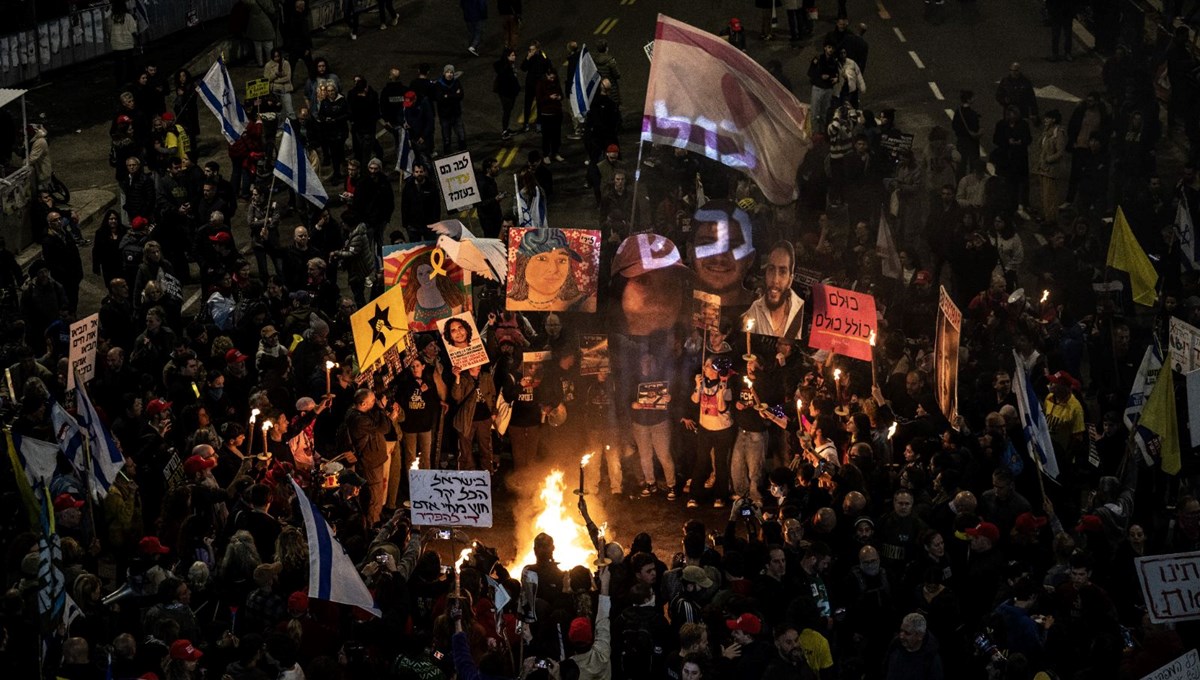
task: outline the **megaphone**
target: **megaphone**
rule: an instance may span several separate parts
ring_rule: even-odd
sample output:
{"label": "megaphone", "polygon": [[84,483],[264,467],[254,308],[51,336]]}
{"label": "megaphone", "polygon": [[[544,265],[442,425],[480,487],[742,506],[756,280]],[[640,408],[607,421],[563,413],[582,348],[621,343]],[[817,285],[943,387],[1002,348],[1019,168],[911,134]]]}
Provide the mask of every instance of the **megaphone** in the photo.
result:
{"label": "megaphone", "polygon": [[101,601],[102,606],[107,607],[112,605],[136,593],[131,583],[127,582],[117,590],[104,597]]}

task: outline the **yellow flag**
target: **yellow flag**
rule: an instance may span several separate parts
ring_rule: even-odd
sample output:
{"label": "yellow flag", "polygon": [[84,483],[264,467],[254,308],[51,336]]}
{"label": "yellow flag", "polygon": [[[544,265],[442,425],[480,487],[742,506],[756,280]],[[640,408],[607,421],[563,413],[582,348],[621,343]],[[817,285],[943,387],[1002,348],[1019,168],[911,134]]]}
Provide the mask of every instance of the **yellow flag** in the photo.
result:
{"label": "yellow flag", "polygon": [[382,357],[387,350],[405,340],[409,335],[408,320],[404,305],[403,287],[394,285],[378,297],[356,311],[351,317],[351,326],[358,363],[360,370],[366,370]]}
{"label": "yellow flag", "polygon": [[1163,361],[1157,380],[1146,403],[1138,423],[1159,437],[1160,445],[1161,467],[1164,473],[1176,475],[1181,467],[1181,457],[1175,397],[1169,350]]}
{"label": "yellow flag", "polygon": [[1158,276],[1149,259],[1136,240],[1124,215],[1122,210],[1119,206],[1116,211],[1106,264],[1111,267],[1127,272],[1130,277],[1134,301],[1145,306],[1153,306],[1157,299],[1156,287]]}

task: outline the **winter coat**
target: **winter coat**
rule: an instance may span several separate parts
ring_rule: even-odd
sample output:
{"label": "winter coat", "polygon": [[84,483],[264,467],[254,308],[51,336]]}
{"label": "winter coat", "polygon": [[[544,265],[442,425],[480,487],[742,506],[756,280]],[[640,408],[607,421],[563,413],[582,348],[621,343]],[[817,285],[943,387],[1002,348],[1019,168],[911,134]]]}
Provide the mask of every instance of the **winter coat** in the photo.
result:
{"label": "winter coat", "polygon": [[[490,373],[481,372],[478,378],[472,377],[468,371],[462,371],[452,389],[451,396],[459,406],[453,420],[453,426],[459,433],[465,433],[469,431],[474,421],[478,401],[481,399],[493,409],[496,402],[496,393],[495,384]],[[478,389],[479,396],[475,395]]]}
{"label": "winter coat", "polygon": [[292,76],[292,71],[289,62],[284,58],[279,64],[273,60],[268,61],[263,70],[263,77],[269,81],[271,92],[275,94],[290,93],[293,91]]}
{"label": "winter coat", "polygon": [[347,266],[348,277],[352,280],[365,280],[375,272],[376,259],[368,225],[365,223],[361,223],[353,229],[343,247],[337,254],[339,259]]}
{"label": "winter coat", "polygon": [[[542,79],[537,86],[537,103],[539,114],[549,116],[561,116],[563,112],[562,88],[558,80],[551,81],[547,79]],[[557,98],[553,97],[557,94]]]}
{"label": "winter coat", "polygon": [[906,650],[900,643],[898,639],[893,641],[889,647],[886,659],[886,680],[943,680],[944,674],[941,658],[938,652],[938,643],[931,633],[927,632],[920,648],[913,652]]}
{"label": "winter coat", "polygon": [[1057,124],[1044,128],[1040,139],[1039,150],[1034,165],[1034,174],[1054,179],[1066,179],[1069,175],[1069,167],[1066,155],[1067,151],[1067,138],[1062,126]]}
{"label": "winter coat", "polygon": [[249,12],[245,38],[255,42],[272,42],[275,37],[275,29],[274,24],[276,17],[276,7],[273,0],[247,0],[247,5]]}
{"label": "winter coat", "polygon": [[866,94],[866,84],[860,67],[854,60],[847,57],[841,64],[839,76],[839,81],[845,84],[850,92],[857,92],[861,94]]}
{"label": "winter coat", "polygon": [[621,74],[616,59],[610,53],[604,52],[605,53],[598,52],[592,55],[598,73],[602,79],[607,79],[611,82],[610,96],[617,105],[620,106],[620,84]]}
{"label": "winter coat", "polygon": [[38,129],[31,143],[28,159],[33,168],[35,180],[39,186],[50,181],[53,171],[45,129]]}
{"label": "winter coat", "polygon": [[521,87],[520,82],[516,74],[515,64],[510,64],[507,59],[502,57],[492,65],[496,74],[493,87],[493,91],[501,97],[507,97],[514,98],[521,92]]}
{"label": "winter coat", "polygon": [[463,86],[457,77],[447,81],[444,76],[436,81],[435,92],[437,115],[443,120],[450,120],[458,118],[462,115]]}
{"label": "winter coat", "polygon": [[384,412],[376,408],[365,412],[352,408],[347,414],[345,425],[354,453],[366,468],[382,467],[387,461],[387,443],[384,437],[392,428],[392,423]]}
{"label": "winter coat", "polygon": [[118,18],[116,15],[111,15],[106,21],[109,35],[110,45],[113,51],[126,51],[133,50],[136,46],[136,35],[138,31],[137,22],[133,15],[127,13]]}

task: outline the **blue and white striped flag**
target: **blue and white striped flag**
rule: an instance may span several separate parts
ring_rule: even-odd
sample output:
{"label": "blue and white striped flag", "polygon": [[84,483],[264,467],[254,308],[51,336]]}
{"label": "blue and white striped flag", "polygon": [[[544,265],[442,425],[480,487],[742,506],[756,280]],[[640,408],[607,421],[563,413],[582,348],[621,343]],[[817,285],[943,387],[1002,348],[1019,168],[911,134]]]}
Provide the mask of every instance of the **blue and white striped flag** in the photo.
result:
{"label": "blue and white striped flag", "polygon": [[309,597],[359,607],[377,616],[381,616],[380,610],[375,606],[374,599],[351,560],[333,534],[332,530],[315,505],[305,494],[293,478],[292,483],[304,521],[309,553]]}
{"label": "blue and white striped flag", "polygon": [[144,32],[150,27],[150,20],[146,0],[134,0],[131,10],[131,12],[137,23],[139,33]]}
{"label": "blue and white striped flag", "polygon": [[527,202],[521,191],[516,175],[514,175],[514,182],[516,186],[515,197],[515,207],[518,226],[523,227],[532,227],[545,228],[549,226],[547,220],[546,200],[544,194],[540,191],[540,187],[535,186],[535,193],[531,202]]}
{"label": "blue and white striped flag", "polygon": [[397,160],[395,169],[406,179],[412,176],[414,167],[417,159],[417,154],[411,143],[408,128],[400,128],[397,147]]}
{"label": "blue and white striped flag", "polygon": [[222,59],[218,58],[197,86],[202,100],[218,119],[224,136],[231,145],[243,134],[247,126],[247,116],[238,97],[236,89]]}
{"label": "blue and white striped flag", "polygon": [[282,127],[282,136],[274,168],[274,175],[311,203],[322,208],[328,200],[328,196],[318,176],[317,170],[309,162],[301,141],[296,135],[290,121],[285,118]]}
{"label": "blue and white striped flag", "polygon": [[1033,389],[1020,358],[1014,350],[1013,354],[1016,362],[1013,380],[1013,389],[1017,400],[1024,433],[1027,440],[1030,454],[1039,465],[1040,469],[1052,479],[1057,479],[1059,470],[1048,425],[1039,399]]}
{"label": "blue and white striped flag", "polygon": [[593,98],[600,85],[601,77],[585,44],[581,49],[579,58],[571,80],[570,89],[570,102],[575,119],[581,121],[585,118]]}
{"label": "blue and white striped flag", "polygon": [[125,463],[125,459],[110,433],[101,422],[98,414],[86,391],[83,381],[77,378],[76,383],[76,391],[78,423],[88,443],[91,460],[90,479],[90,489],[95,497],[101,499],[105,497]]}
{"label": "blue and white striped flag", "polygon": [[83,464],[83,439],[78,422],[66,410],[61,404],[54,402],[51,407],[51,419],[55,434],[55,438],[59,448],[77,470],[82,470]]}

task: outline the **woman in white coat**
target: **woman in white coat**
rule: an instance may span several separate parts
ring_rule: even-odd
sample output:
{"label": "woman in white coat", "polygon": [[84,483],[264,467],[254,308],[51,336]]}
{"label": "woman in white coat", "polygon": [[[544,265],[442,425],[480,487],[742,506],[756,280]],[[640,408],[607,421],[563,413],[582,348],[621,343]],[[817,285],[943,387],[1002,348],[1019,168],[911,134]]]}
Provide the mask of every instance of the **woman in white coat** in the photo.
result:
{"label": "woman in white coat", "polygon": [[847,56],[846,50],[842,49],[839,56],[839,81],[841,85],[835,95],[834,106],[838,105],[843,101],[849,101],[853,109],[860,109],[860,96],[866,93],[866,84],[860,66],[851,58]]}

